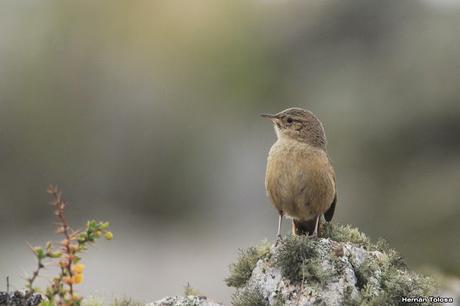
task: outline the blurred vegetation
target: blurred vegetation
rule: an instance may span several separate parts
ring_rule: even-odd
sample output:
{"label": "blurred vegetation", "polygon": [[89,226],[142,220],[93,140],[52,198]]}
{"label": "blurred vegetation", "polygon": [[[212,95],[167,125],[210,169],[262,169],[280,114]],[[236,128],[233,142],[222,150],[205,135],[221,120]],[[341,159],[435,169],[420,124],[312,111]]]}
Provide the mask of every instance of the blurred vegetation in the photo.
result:
{"label": "blurred vegetation", "polygon": [[[185,239],[195,238],[206,233],[213,237],[229,235],[234,239],[259,241],[261,233],[270,238],[277,218],[264,194],[263,181],[266,154],[275,137],[271,127],[256,115],[262,112],[275,112],[291,106],[298,106],[313,110],[325,124],[329,145],[328,149],[336,170],[339,198],[336,216],[339,221],[356,225],[375,238],[383,236],[415,266],[430,265],[453,274],[460,274],[460,245],[458,241],[460,210],[457,197],[460,174],[460,102],[458,56],[460,52],[460,6],[448,1],[326,1],[316,2],[263,0],[214,2],[209,0],[186,5],[178,1],[29,1],[5,0],[0,6],[0,232],[26,240],[21,231],[32,230],[51,220],[40,204],[47,200],[42,191],[51,182],[59,182],[78,206],[70,212],[82,221],[90,215],[115,220],[117,216],[134,224],[153,224],[159,228],[149,231],[156,237],[167,237],[171,228],[183,230]],[[3,253],[4,247],[0,253],[0,271],[9,266]],[[126,234],[135,229],[131,227],[115,229]],[[218,295],[198,284],[212,296]],[[226,257],[218,265],[225,267]],[[246,245],[240,241],[232,245]]]}
{"label": "blurred vegetation", "polygon": [[[116,298],[109,304],[107,305],[114,306],[141,306],[146,304],[134,300],[130,298]],[[101,306],[106,305],[103,300],[96,298],[90,298],[88,299],[84,299],[82,305],[83,306]]]}

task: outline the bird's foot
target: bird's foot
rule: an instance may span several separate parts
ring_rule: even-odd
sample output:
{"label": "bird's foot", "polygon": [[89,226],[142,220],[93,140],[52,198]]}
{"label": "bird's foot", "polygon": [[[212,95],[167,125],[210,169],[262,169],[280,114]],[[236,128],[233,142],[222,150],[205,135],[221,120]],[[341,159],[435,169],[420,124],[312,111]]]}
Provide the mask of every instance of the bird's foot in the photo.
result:
{"label": "bird's foot", "polygon": [[277,238],[274,246],[277,247],[280,242],[282,242],[283,239],[281,235],[277,235]]}
{"label": "bird's foot", "polygon": [[318,232],[314,231],[316,232],[313,232],[310,236],[310,238],[317,239],[318,237]]}

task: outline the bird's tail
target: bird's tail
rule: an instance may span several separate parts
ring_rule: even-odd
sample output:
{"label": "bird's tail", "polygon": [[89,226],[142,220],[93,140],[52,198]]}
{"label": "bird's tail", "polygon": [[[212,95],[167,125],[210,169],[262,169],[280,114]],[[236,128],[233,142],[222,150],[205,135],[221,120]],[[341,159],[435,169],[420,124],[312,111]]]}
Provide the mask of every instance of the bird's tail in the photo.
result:
{"label": "bird's tail", "polygon": [[314,218],[311,220],[303,221],[294,219],[295,231],[297,235],[309,235],[313,234],[315,228],[316,222],[316,218]]}

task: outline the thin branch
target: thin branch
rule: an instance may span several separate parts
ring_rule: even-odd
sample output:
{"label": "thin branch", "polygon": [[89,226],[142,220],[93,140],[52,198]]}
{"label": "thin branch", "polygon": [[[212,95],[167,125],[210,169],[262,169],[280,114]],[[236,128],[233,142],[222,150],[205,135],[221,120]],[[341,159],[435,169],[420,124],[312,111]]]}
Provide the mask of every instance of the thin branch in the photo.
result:
{"label": "thin branch", "polygon": [[[71,245],[72,237],[71,231],[64,213],[64,209],[66,205],[66,203],[62,197],[62,194],[58,187],[50,185],[48,188],[48,193],[52,196],[54,200],[52,203],[55,210],[55,215],[59,218],[58,232],[62,233],[65,238],[62,243],[63,250],[67,256],[67,264],[65,269],[71,279],[73,275],[72,270],[72,262],[73,252],[70,245]],[[73,293],[73,285],[71,282],[67,285],[69,286],[69,292],[72,297]]]}

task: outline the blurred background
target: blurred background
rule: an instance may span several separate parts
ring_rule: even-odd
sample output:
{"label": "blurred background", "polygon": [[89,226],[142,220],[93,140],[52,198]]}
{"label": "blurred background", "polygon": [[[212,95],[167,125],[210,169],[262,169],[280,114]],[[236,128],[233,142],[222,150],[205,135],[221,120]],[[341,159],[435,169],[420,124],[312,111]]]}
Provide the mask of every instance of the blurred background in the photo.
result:
{"label": "blurred background", "polygon": [[[105,296],[128,296],[149,302],[167,295],[181,294],[187,283],[215,299],[228,303],[232,292],[223,281],[239,249],[276,236],[277,214],[264,194],[265,157],[276,136],[271,125],[257,116],[263,112],[277,112],[292,105],[312,110],[323,121],[328,137],[328,149],[337,174],[339,199],[335,221],[355,225],[375,239],[383,237],[404,256],[412,269],[431,267],[453,275],[460,275],[460,207],[458,198],[460,183],[460,5],[455,1],[285,1],[265,0],[243,1],[59,1],[0,1],[0,289],[4,291],[8,274],[13,288],[23,288],[24,271],[31,271],[36,263],[25,243],[40,244],[59,237],[53,234],[55,221],[46,191],[49,183],[60,185],[69,204],[67,214],[75,228],[89,219],[111,220],[114,241],[100,243],[89,251],[83,261],[87,268],[82,293]],[[289,233],[289,222],[285,222],[284,232]]]}

